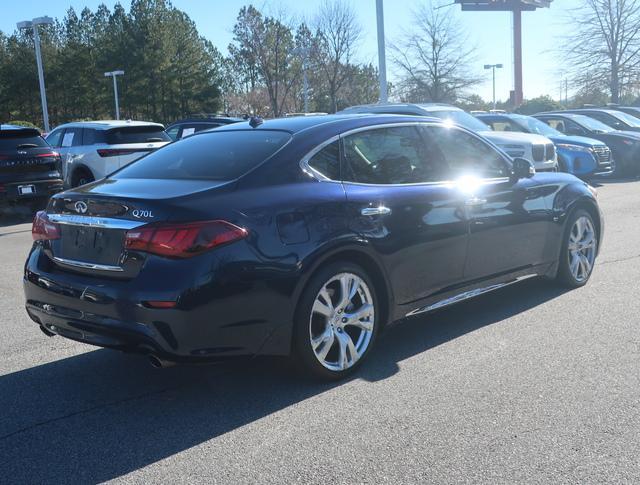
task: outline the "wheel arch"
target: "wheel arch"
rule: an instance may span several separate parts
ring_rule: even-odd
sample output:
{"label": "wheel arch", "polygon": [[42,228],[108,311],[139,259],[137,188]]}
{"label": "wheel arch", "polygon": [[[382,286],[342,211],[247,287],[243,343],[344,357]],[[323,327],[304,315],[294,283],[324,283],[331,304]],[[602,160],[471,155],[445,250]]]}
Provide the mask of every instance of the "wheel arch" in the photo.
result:
{"label": "wheel arch", "polygon": [[81,164],[74,164],[68,180],[71,185],[74,181],[77,173],[81,171],[85,171],[89,173],[93,178],[95,180],[97,179],[95,174],[91,168],[87,165],[83,163],[79,163]]}

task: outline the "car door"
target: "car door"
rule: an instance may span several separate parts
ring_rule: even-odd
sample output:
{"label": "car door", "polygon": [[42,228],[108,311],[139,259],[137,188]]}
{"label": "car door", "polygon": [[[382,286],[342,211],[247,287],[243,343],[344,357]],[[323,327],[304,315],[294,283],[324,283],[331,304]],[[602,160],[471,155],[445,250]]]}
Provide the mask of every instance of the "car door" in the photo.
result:
{"label": "car door", "polygon": [[390,126],[368,128],[344,135],[342,139],[342,178],[347,200],[347,214],[351,229],[367,241],[381,258],[394,291],[395,300],[399,305],[414,302],[460,282],[463,277],[468,239],[468,223],[465,217],[464,200],[461,193],[446,181],[447,169],[434,147],[427,144],[420,131],[420,124],[401,124]]}
{"label": "car door", "polygon": [[451,178],[465,195],[466,216],[469,222],[469,243],[464,274],[465,281],[488,279],[499,275],[532,267],[544,261],[550,217],[545,200],[546,190],[530,178],[513,181],[509,161],[496,149],[477,135],[455,128],[431,126],[423,128],[443,154],[451,172]]}

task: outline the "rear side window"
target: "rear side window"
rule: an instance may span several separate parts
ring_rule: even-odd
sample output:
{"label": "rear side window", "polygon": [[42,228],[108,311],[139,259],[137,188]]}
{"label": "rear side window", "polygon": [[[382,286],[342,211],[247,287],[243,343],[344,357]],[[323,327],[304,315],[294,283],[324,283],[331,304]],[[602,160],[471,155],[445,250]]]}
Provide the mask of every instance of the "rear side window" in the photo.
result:
{"label": "rear side window", "polygon": [[163,128],[154,126],[133,126],[129,127],[115,128],[107,131],[106,136],[106,143],[111,144],[123,144],[146,143],[166,141],[171,141],[171,139],[166,133]]}
{"label": "rear side window", "polygon": [[311,157],[308,162],[308,165],[315,170],[329,179],[334,180],[340,180],[339,142],[336,141],[323,148]]}
{"label": "rear side window", "polygon": [[45,140],[40,136],[39,136],[35,130],[27,130],[23,131],[19,130],[7,130],[3,131],[0,131],[0,151],[14,151],[18,149],[23,149],[49,146]]}
{"label": "rear side window", "polygon": [[63,147],[73,147],[82,145],[82,138],[83,128],[67,128],[62,139],[60,146]]}
{"label": "rear side window", "polygon": [[134,162],[115,174],[114,178],[182,179],[193,180],[232,180],[241,176],[260,164],[275,153],[290,140],[291,136],[288,132],[264,130],[220,131],[191,136],[166,146]]}

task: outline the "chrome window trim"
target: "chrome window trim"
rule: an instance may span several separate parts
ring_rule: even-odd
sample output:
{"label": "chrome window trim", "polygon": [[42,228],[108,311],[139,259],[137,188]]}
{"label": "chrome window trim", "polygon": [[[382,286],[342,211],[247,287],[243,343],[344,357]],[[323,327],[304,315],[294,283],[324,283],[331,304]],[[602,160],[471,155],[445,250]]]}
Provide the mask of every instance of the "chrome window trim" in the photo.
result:
{"label": "chrome window trim", "polygon": [[53,222],[58,224],[90,227],[127,230],[133,229],[146,224],[148,221],[139,221],[124,219],[120,219],[70,214],[47,214],[48,219]]}
{"label": "chrome window trim", "polygon": [[[447,180],[432,182],[422,182],[399,184],[377,184],[347,181],[330,179],[309,165],[309,160],[317,153],[330,144],[343,138],[359,132],[377,129],[410,126],[429,126],[440,127],[457,130],[468,134],[474,137],[498,153],[509,167],[512,161],[505,157],[502,150],[496,145],[490,141],[471,131],[460,127],[458,125],[446,126],[441,122],[433,121],[416,121],[414,122],[404,122],[388,123],[355,128],[338,135],[333,136],[311,150],[300,160],[299,165],[303,172],[321,182],[327,182],[365,186],[378,187],[428,186],[456,184],[456,180]],[[496,178],[483,178],[482,180],[488,182],[508,181],[510,177],[500,177]]]}
{"label": "chrome window trim", "polygon": [[96,264],[73,260],[57,257],[53,257],[53,260],[57,263],[74,267],[85,269],[99,270],[104,271],[118,272],[122,272],[125,270],[119,266]]}

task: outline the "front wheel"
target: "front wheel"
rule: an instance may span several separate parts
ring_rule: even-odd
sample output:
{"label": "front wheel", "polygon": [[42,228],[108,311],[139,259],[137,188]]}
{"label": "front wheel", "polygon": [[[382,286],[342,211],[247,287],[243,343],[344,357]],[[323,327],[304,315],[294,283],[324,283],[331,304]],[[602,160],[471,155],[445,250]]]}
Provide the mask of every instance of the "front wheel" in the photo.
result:
{"label": "front wheel", "polygon": [[307,372],[325,380],[338,380],[353,372],[363,361],[373,346],[379,328],[379,314],[378,301],[375,288],[366,272],[358,266],[348,263],[335,263],[317,273],[312,279],[302,296],[295,319],[294,342],[294,354]]}
{"label": "front wheel", "polygon": [[572,214],[567,224],[563,240],[559,263],[558,281],[565,286],[575,288],[583,286],[587,283],[591,276],[595,262],[597,252],[598,236],[595,223],[591,215],[587,211],[580,209]]}

